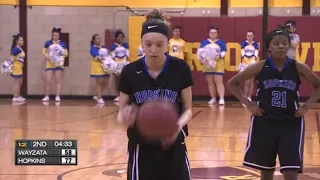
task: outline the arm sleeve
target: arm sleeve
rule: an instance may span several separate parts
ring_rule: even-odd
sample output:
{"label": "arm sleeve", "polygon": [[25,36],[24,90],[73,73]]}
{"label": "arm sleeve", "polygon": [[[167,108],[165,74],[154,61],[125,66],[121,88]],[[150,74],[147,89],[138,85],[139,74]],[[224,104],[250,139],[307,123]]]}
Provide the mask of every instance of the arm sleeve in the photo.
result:
{"label": "arm sleeve", "polygon": [[122,73],[121,71],[119,82],[118,85],[118,89],[119,91],[128,95],[132,94],[131,93],[130,80],[130,76],[128,66],[126,66],[122,69]]}
{"label": "arm sleeve", "polygon": [[15,48],[12,49],[11,55],[16,56],[20,54],[22,52],[21,49],[15,47]]}
{"label": "arm sleeve", "polygon": [[48,42],[45,42],[44,47],[42,51],[42,54],[45,55],[46,55],[48,47],[50,46],[50,41],[46,41]]}
{"label": "arm sleeve", "polygon": [[96,48],[92,46],[90,50],[90,53],[93,58],[98,58],[99,57],[99,53],[98,50],[99,52],[98,48]]}
{"label": "arm sleeve", "polygon": [[184,61],[183,61],[181,69],[181,89],[184,89],[188,87],[193,86],[194,82],[193,84],[193,79],[191,70],[189,65]]}

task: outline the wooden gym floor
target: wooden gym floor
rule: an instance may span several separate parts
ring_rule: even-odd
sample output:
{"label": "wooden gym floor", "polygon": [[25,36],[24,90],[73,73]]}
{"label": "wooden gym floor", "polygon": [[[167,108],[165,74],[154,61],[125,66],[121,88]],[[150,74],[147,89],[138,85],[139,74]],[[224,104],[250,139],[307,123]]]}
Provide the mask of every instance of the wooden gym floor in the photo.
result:
{"label": "wooden gym floor", "polygon": [[[127,144],[126,130],[115,122],[118,107],[109,101],[104,107],[97,107],[93,101],[74,101],[65,100],[58,104],[52,103],[44,104],[39,100],[30,100],[25,104],[13,104],[8,100],[1,100],[0,107],[0,180],[122,180],[126,180]],[[224,107],[208,107],[205,102],[195,102],[193,110],[194,116],[189,125],[190,135],[187,139],[188,152],[192,170],[192,179],[233,180],[246,180],[259,179],[259,172],[243,167],[242,163],[249,124],[250,113],[237,102],[229,103]],[[74,139],[78,140],[79,155],[78,166],[14,166],[14,143],[15,139]],[[305,161],[304,175],[300,176],[300,180],[315,180],[320,179],[320,135],[319,112],[320,105],[316,105],[313,109],[310,109],[306,116]],[[277,170],[275,180],[282,180],[280,174]]]}

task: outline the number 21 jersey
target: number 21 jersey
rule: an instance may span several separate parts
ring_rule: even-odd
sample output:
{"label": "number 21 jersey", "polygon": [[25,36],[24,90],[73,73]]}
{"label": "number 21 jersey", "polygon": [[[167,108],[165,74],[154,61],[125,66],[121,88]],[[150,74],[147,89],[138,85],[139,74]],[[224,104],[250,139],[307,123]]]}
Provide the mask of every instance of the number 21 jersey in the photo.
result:
{"label": "number 21 jersey", "polygon": [[299,106],[299,95],[298,91],[301,83],[299,74],[296,67],[296,60],[291,59],[287,58],[284,66],[282,70],[280,71],[277,69],[271,57],[267,58],[263,68],[259,74],[256,78],[258,82],[257,91],[257,103],[260,108],[265,112],[266,117],[281,119],[293,118],[295,113]]}

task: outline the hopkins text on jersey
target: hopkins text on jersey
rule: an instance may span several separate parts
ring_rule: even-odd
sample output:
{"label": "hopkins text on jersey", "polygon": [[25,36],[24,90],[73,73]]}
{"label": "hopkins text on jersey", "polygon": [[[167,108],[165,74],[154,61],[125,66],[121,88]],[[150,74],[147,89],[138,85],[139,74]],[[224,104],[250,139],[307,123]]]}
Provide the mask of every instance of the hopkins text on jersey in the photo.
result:
{"label": "hopkins text on jersey", "polygon": [[168,101],[172,103],[175,103],[177,99],[178,93],[175,91],[168,89],[157,89],[155,90],[145,90],[139,91],[134,93],[135,99],[137,104],[139,104],[150,101],[155,100],[164,100]]}

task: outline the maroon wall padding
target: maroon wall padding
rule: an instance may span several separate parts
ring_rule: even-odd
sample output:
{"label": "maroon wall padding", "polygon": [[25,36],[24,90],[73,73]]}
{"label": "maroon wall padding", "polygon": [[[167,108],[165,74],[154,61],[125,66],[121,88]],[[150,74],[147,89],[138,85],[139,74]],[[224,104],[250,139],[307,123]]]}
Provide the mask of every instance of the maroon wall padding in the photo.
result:
{"label": "maroon wall padding", "polygon": [[[219,28],[219,38],[225,41],[226,43],[231,42],[236,42],[241,43],[245,38],[246,33],[248,30],[252,30],[256,33],[256,42],[262,42],[262,19],[261,15],[256,17],[171,17],[170,21],[171,23],[171,27],[177,26],[177,25],[182,27],[181,34],[182,38],[187,42],[200,42],[208,38],[208,35],[210,26],[215,26]],[[302,42],[320,42],[320,26],[314,26],[320,22],[320,17],[275,17],[269,16],[269,30],[276,28],[279,24],[283,24],[286,20],[291,19],[297,21],[297,32],[300,36]],[[200,96],[209,96],[207,85],[205,78],[202,74],[202,72],[195,70],[193,74],[195,84],[193,88],[193,94]],[[304,80],[300,91],[300,96],[309,96],[312,90],[311,86],[306,84]],[[313,66],[314,60],[312,45],[309,50],[306,62],[309,66]],[[226,71],[224,78],[225,83],[237,72],[230,72]],[[231,52],[231,63],[235,63],[235,52]],[[226,96],[230,96],[230,93],[226,89]],[[262,59],[261,55],[260,51],[260,59]],[[299,49],[300,53],[301,49]]]}

